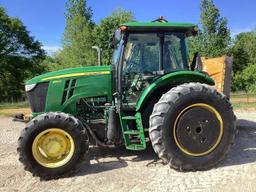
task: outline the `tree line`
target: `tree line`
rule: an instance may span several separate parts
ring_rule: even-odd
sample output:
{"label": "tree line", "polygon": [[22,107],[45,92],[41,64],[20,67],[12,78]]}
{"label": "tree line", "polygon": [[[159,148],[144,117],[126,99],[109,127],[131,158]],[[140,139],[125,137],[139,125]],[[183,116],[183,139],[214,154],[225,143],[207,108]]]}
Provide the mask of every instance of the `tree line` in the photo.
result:
{"label": "tree line", "polygon": [[6,101],[11,98],[15,100],[21,97],[24,93],[24,80],[32,76],[36,75],[45,71],[41,64],[45,57],[45,53],[40,42],[31,37],[25,26],[23,24],[18,18],[13,18],[8,16],[4,8],[0,7],[0,101]]}
{"label": "tree line", "polygon": [[[111,63],[112,51],[109,47],[109,41],[111,33],[122,23],[135,20],[134,14],[130,11],[126,11],[120,8],[114,11],[107,17],[101,20],[98,25],[94,23],[92,19],[93,13],[86,0],[67,0],[65,13],[66,25],[62,40],[62,46],[60,50],[52,56],[48,56],[42,48],[41,43],[30,36],[29,32],[20,19],[8,16],[4,8],[0,7],[0,102],[13,98],[15,100],[24,96],[24,82],[28,79],[34,76],[45,72],[57,70],[70,67],[77,67],[93,65],[97,65],[97,55],[96,51],[92,49],[93,44],[103,48],[103,64],[108,65]],[[199,52],[201,56],[214,57],[228,55],[233,57],[232,91],[237,91],[256,92],[256,30],[238,34],[235,38],[231,38],[231,35],[227,19],[221,16],[219,10],[214,4],[213,0],[201,0],[200,9],[201,12],[199,24],[199,31],[198,36],[189,39],[188,43],[190,51],[192,57],[195,52]]]}

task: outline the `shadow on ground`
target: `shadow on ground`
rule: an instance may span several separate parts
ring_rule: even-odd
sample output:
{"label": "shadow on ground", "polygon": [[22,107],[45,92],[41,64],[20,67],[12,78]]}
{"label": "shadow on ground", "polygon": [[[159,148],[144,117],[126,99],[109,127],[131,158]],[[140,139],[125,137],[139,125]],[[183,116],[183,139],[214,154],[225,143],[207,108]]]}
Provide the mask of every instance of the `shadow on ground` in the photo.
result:
{"label": "shadow on ground", "polygon": [[[149,143],[147,150],[143,151],[131,151],[127,150],[123,147],[115,148],[106,148],[94,147],[90,148],[90,160],[94,162],[90,165],[84,165],[84,168],[76,175],[80,176],[90,174],[94,174],[112,170],[117,169],[123,168],[128,166],[128,162],[138,162],[145,161],[145,165],[147,166],[151,165],[162,164],[161,160],[157,156]],[[239,165],[256,162],[256,122],[241,119],[237,119],[237,125],[238,133],[236,137],[235,142],[226,158],[218,167],[222,167],[234,165]]]}
{"label": "shadow on ground", "polygon": [[232,146],[230,151],[227,157],[220,166],[243,165],[242,164],[252,163],[256,161],[256,122],[242,119],[238,119],[237,121],[237,125],[238,133],[235,140],[234,145]]}
{"label": "shadow on ground", "polygon": [[126,150],[125,147],[112,148],[94,147],[90,148],[90,162],[94,162],[89,165],[84,165],[87,167],[85,167],[76,175],[81,176],[89,174],[94,174],[102,172],[109,171],[114,169],[118,169],[123,168],[128,166],[128,162],[141,162],[145,161],[145,166],[148,166],[158,164],[162,164],[162,163],[157,156],[151,146],[147,146],[149,147],[146,150],[142,151],[134,151]]}

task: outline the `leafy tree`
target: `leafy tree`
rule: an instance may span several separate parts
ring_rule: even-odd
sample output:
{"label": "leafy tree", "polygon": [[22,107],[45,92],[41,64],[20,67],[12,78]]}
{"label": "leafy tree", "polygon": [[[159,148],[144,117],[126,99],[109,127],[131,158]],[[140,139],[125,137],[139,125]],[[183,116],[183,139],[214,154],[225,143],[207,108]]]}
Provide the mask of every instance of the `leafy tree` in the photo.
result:
{"label": "leafy tree", "polygon": [[[61,51],[57,53],[52,57],[47,57],[44,63],[49,71],[63,69],[69,67],[74,67],[88,65],[95,65],[97,62],[96,58],[97,56],[96,51],[92,49],[92,45],[96,45],[103,49],[103,65],[109,65],[110,63],[113,51],[109,46],[109,42],[111,35],[116,28],[122,23],[135,20],[132,12],[126,11],[120,8],[116,10],[109,16],[101,20],[100,24],[98,26],[93,23],[91,19],[92,17],[92,13],[90,8],[86,8],[84,1],[69,0],[67,6],[67,12],[66,14],[67,24],[63,40],[63,47]],[[80,15],[76,10],[81,10]],[[77,26],[81,24],[81,27]],[[77,30],[81,29],[81,31]],[[69,31],[73,31],[72,33]]]}
{"label": "leafy tree", "polygon": [[252,32],[241,33],[237,35],[234,41],[234,46],[232,47],[233,63],[233,70],[235,73],[240,72],[246,68],[248,66],[252,64],[256,64],[256,32],[254,31],[250,31]]}
{"label": "leafy tree", "polygon": [[118,8],[120,9],[115,10],[111,15],[107,17],[102,20],[101,21],[99,25],[95,27],[94,32],[95,45],[96,45],[103,49],[103,62],[105,65],[109,65],[110,63],[113,52],[113,51],[109,46],[109,42],[111,35],[115,29],[117,29],[120,24],[134,20],[134,16],[132,12],[123,10],[124,9]]}
{"label": "leafy tree", "polygon": [[51,56],[47,56],[42,63],[42,65],[44,65],[47,71],[56,71],[62,69],[63,69],[66,67],[62,65],[64,64],[62,64],[63,62],[59,56],[59,53],[55,53],[57,54]]}
{"label": "leafy tree", "polygon": [[241,92],[242,91],[256,93],[256,64],[253,64],[247,67],[242,71],[240,73],[236,73],[233,75],[232,88],[233,91]]}
{"label": "leafy tree", "polygon": [[245,91],[256,92],[256,75],[255,77],[256,69],[256,32],[254,29],[254,31],[243,33],[238,34],[234,40],[234,44],[232,48],[233,64],[233,79],[232,90],[235,91]]}
{"label": "leafy tree", "polygon": [[0,7],[0,100],[7,100],[11,98],[17,99],[22,95],[24,88],[24,80],[43,71],[44,67],[40,64],[46,53],[41,49],[41,44],[32,37],[29,34],[26,28],[20,20],[16,18],[9,17],[5,12],[4,8]]}
{"label": "leafy tree", "polygon": [[63,38],[63,49],[59,52],[59,57],[62,62],[63,67],[70,67],[83,66],[92,65],[96,62],[95,54],[92,49],[93,41],[92,32],[94,27],[94,23],[92,21],[92,12],[91,8],[87,6],[86,0],[67,0],[65,17],[66,19],[66,26]]}
{"label": "leafy tree", "polygon": [[219,11],[215,5],[214,6],[213,0],[202,0],[200,8],[201,14],[200,18],[201,30],[200,29],[197,37],[191,38],[190,42],[189,42],[191,53],[199,52],[202,56],[214,57],[223,55],[228,53],[231,39],[230,36],[230,31],[228,27],[227,26],[227,20],[225,17],[221,17]]}

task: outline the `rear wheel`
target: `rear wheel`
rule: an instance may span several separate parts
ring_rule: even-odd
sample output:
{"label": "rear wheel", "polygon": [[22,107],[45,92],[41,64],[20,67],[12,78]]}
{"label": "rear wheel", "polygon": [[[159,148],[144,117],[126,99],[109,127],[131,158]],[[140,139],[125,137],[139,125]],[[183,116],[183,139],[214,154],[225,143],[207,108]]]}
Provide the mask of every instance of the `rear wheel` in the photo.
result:
{"label": "rear wheel", "polygon": [[18,152],[20,156],[20,160],[24,165],[26,170],[30,171],[33,175],[38,176],[44,179],[51,179],[69,176],[75,172],[83,161],[89,148],[89,142],[87,133],[81,124],[75,117],[62,113],[47,113],[38,116],[31,121],[23,131],[19,140]]}
{"label": "rear wheel", "polygon": [[161,98],[155,106],[152,114],[150,118],[150,137],[154,149],[161,159],[162,159],[172,167],[181,171],[202,170],[211,168],[224,158],[233,141],[235,134],[235,119],[232,108],[226,96],[218,92],[214,89],[206,85],[197,83],[190,83],[181,85],[172,89],[161,97]]}

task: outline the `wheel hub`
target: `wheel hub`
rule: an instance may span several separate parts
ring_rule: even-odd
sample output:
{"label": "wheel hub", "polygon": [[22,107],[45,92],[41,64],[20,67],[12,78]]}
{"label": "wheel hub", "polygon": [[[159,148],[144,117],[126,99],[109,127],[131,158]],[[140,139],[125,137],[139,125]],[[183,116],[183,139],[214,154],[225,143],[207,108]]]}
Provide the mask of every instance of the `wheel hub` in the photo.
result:
{"label": "wheel hub", "polygon": [[42,146],[44,151],[48,157],[51,157],[56,158],[63,154],[68,150],[68,146],[66,145],[70,142],[61,136],[57,134],[54,135],[49,135],[45,138]]}
{"label": "wheel hub", "polygon": [[198,103],[190,106],[184,109],[178,116],[175,123],[174,131],[174,135],[175,141],[178,147],[185,153],[191,156],[201,156],[206,155],[213,151],[218,145],[222,137],[223,131],[223,124],[222,119],[218,111],[211,106],[206,104],[202,104]]}
{"label": "wheel hub", "polygon": [[74,142],[72,138],[66,131],[56,128],[52,128],[44,131],[37,135],[32,145],[32,153],[36,161],[40,164],[45,167],[52,168],[60,167],[61,166],[68,162],[71,158],[74,152]]}

